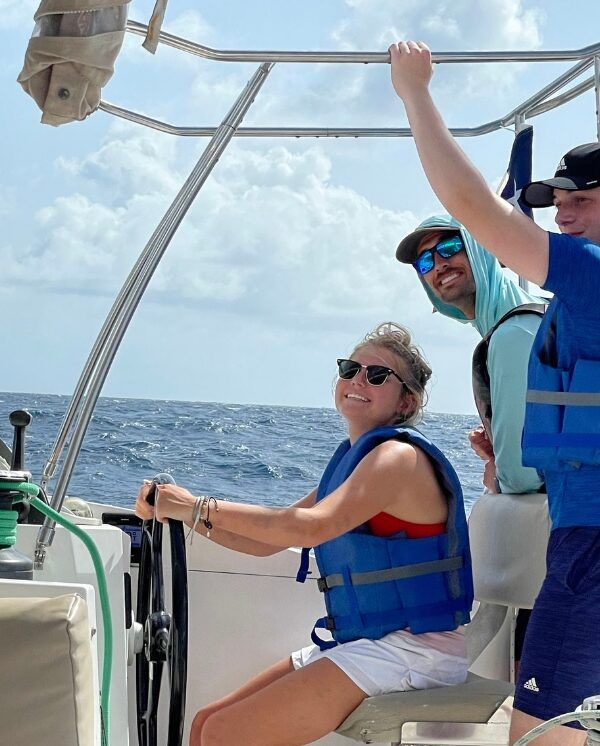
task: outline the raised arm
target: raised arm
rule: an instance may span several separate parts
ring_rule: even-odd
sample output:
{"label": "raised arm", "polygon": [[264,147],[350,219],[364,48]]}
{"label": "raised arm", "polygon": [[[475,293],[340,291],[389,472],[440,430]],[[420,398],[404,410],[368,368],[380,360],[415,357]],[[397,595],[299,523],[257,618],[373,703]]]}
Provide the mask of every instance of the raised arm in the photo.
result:
{"label": "raised arm", "polygon": [[448,212],[468,229],[472,235],[504,264],[519,274],[539,285],[544,285],[548,271],[548,234],[532,221],[494,193],[484,179],[452,137],[432,99],[429,90],[432,68],[430,51],[424,43],[408,41],[390,46],[392,82],[398,96],[403,100],[420,159],[431,187]]}

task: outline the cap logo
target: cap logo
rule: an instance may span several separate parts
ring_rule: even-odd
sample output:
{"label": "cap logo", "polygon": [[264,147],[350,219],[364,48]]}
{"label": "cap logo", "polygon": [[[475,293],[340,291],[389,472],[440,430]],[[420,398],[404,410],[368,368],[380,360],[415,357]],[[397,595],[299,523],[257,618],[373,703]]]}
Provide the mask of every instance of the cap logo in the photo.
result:
{"label": "cap logo", "polygon": [[564,156],[560,161],[556,169],[556,172],[563,171],[565,171],[567,168],[565,163]]}

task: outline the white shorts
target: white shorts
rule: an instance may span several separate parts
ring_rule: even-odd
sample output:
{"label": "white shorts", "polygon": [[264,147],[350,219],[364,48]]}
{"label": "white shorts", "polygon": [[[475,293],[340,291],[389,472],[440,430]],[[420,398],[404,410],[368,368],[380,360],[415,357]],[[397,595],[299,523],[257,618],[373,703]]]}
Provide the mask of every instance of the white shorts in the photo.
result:
{"label": "white shorts", "polygon": [[[466,650],[462,653],[460,644],[444,645],[444,635],[457,635],[457,633],[429,633],[425,635],[414,635],[404,629],[389,634],[378,640],[362,639],[341,644],[329,650],[321,651],[314,644],[292,653],[291,660],[295,670],[322,658],[330,658],[368,697],[391,692],[461,684],[466,680],[468,665]],[[444,647],[451,647],[452,653],[444,651]]]}

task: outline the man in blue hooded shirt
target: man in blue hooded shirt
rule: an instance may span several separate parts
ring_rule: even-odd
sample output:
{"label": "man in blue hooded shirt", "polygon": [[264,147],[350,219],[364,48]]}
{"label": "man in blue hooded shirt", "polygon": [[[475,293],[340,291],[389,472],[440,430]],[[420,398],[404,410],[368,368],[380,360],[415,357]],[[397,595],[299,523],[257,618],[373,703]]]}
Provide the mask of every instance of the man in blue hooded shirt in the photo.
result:
{"label": "man in blue hooded shirt", "polygon": [[[497,260],[479,244],[457,221],[446,215],[436,215],[427,219],[400,242],[396,254],[399,261],[413,265],[422,284],[435,309],[446,316],[475,327],[486,343],[478,346],[474,361],[474,394],[484,427],[473,432],[470,437],[474,450],[487,461],[484,476],[484,484],[491,492],[524,493],[539,491],[541,480],[535,468],[522,466],[521,445],[527,383],[527,367],[532,344],[541,320],[541,299],[526,292],[504,274]],[[487,396],[481,394],[477,362],[483,367],[489,390]],[[521,306],[531,310],[512,315],[502,322],[506,314]],[[480,351],[487,352],[481,360]],[[451,251],[443,251],[446,245]]]}

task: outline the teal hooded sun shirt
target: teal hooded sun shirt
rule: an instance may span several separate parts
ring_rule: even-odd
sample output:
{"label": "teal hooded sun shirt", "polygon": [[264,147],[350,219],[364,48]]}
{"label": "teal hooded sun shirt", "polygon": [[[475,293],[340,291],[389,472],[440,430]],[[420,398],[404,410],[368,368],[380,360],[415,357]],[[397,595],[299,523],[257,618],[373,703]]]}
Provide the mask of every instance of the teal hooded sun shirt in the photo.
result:
{"label": "teal hooded sun shirt", "polygon": [[[503,493],[521,493],[537,491],[542,483],[535,469],[521,466],[521,435],[523,426],[527,380],[527,366],[532,343],[541,319],[531,314],[522,314],[511,318],[500,326],[491,337],[487,362],[491,383],[493,444],[498,482]],[[438,298],[420,275],[418,276],[434,308],[439,312],[462,323],[472,325],[482,337],[509,311],[517,306],[530,303],[542,303],[548,300],[527,292],[505,274],[496,258],[484,249],[461,224],[448,215],[434,215],[421,223],[416,230],[427,228],[455,228],[461,235],[470,264],[476,289],[475,318],[470,320],[455,306],[445,303]]]}

